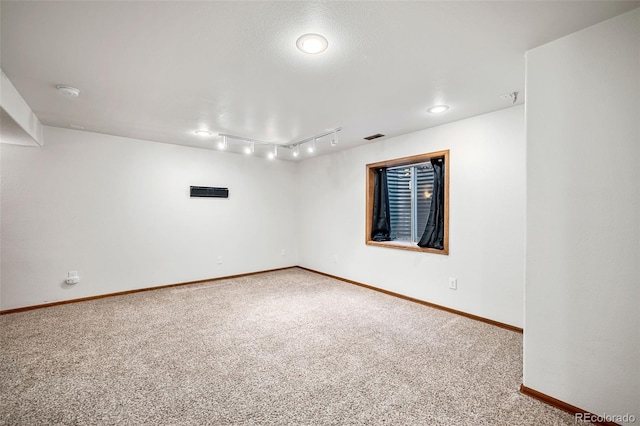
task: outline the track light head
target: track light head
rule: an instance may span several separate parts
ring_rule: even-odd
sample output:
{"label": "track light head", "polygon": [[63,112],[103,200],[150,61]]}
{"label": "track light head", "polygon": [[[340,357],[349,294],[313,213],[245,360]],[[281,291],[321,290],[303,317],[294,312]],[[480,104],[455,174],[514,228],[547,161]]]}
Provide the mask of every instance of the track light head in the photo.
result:
{"label": "track light head", "polygon": [[274,144],[273,151],[268,153],[268,157],[269,159],[273,159],[277,157],[278,151],[278,146]]}
{"label": "track light head", "polygon": [[224,150],[227,148],[227,136],[225,135],[226,136],[222,136],[222,139],[218,144],[219,149]]}
{"label": "track light head", "polygon": [[250,141],[248,146],[244,148],[244,152],[247,154],[253,154],[255,150],[255,145],[253,141]]}

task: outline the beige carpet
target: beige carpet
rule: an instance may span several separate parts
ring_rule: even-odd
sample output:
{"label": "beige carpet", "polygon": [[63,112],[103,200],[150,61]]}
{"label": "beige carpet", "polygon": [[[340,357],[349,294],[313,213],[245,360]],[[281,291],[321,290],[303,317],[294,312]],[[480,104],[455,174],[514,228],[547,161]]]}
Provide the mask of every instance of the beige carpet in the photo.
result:
{"label": "beige carpet", "polygon": [[518,393],[522,377],[522,335],[295,268],[234,279],[139,293],[0,316],[1,337],[0,374],[0,424],[12,425],[366,425],[574,425],[572,416]]}

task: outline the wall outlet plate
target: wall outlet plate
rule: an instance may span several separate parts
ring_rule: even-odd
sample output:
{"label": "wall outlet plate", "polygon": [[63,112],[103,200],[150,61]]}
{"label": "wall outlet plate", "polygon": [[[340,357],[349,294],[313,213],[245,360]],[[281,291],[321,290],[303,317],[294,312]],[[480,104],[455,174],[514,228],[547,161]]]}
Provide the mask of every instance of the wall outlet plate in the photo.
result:
{"label": "wall outlet plate", "polygon": [[456,278],[450,277],[449,280],[449,288],[453,290],[456,290],[457,288],[457,280]]}
{"label": "wall outlet plate", "polygon": [[74,285],[78,283],[79,281],[78,271],[69,271],[68,273],[68,277],[66,278],[65,283],[69,285]]}

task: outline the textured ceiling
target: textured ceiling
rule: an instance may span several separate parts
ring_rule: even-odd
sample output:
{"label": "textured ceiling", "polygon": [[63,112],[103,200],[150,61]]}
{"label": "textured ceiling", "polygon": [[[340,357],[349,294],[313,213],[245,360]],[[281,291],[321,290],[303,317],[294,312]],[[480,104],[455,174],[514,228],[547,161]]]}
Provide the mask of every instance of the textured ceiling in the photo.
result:
{"label": "textured ceiling", "polygon": [[[512,106],[511,101],[499,95],[519,90],[519,104],[524,100],[525,51],[640,6],[638,1],[398,2],[185,2],[35,2],[1,2],[1,67],[43,124],[62,127],[80,126],[88,131],[214,149],[220,132],[286,145],[336,127],[343,127],[338,146],[330,149],[328,141],[319,141],[318,153],[368,143],[362,138],[377,133],[393,136]],[[307,55],[296,49],[296,38],[308,32],[322,33],[329,41],[329,49],[318,55]],[[73,99],[61,96],[54,87],[61,83],[80,88],[80,97]],[[452,107],[440,115],[427,114],[427,107],[443,103]],[[194,134],[195,129],[210,129],[215,135],[205,139]],[[289,150],[280,150],[281,158],[290,158]]]}

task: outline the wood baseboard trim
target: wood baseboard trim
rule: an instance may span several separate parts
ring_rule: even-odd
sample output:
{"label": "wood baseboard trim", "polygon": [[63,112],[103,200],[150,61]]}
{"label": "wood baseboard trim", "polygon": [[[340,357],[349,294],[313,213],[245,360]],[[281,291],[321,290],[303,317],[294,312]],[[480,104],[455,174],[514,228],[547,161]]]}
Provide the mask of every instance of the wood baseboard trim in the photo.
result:
{"label": "wood baseboard trim", "polygon": [[372,286],[337,276],[300,266],[285,267],[220,277],[165,285],[130,290],[80,298],[48,303],[5,310],[0,310],[0,315],[16,313],[74,303],[110,297],[120,296],[142,292],[196,284],[226,279],[230,279],[289,269],[298,268],[372,290],[409,301],[462,316],[479,321],[522,334],[524,329],[510,325],[450,308],[436,304]]}
{"label": "wood baseboard trim", "polygon": [[[525,395],[539,400],[549,405],[574,415],[581,415],[589,419],[597,419],[602,417],[594,414],[557,399],[528,387],[521,383],[520,392]],[[582,421],[576,416],[575,423],[577,424],[581,423],[586,424],[590,423],[592,424],[606,426],[620,426],[618,423],[606,421],[583,420]]]}
{"label": "wood baseboard trim", "polygon": [[298,268],[305,270],[352,284],[389,295],[426,306],[444,311],[482,322],[522,334],[524,329],[511,325],[475,315],[440,305],[397,293],[347,279],[307,268],[298,266]]}
{"label": "wood baseboard trim", "polygon": [[296,266],[286,267],[252,272],[227,276],[199,280],[172,284],[130,290],[80,298],[42,304],[23,307],[5,310],[0,310],[0,315],[10,314],[51,307],[67,304],[87,301],[105,298],[125,295],[174,287],[184,286],[220,280],[237,278],[260,274],[264,273],[296,268]]}

